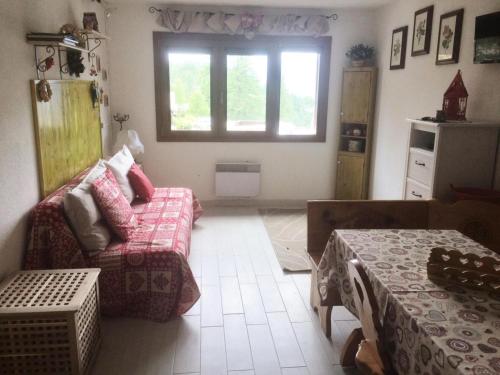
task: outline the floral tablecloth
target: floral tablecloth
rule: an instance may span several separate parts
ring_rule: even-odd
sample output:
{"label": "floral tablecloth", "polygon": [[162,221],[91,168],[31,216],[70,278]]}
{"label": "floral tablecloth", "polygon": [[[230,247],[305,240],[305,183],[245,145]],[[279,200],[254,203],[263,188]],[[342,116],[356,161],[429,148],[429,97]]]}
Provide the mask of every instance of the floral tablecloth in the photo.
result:
{"label": "floral tablecloth", "polygon": [[426,266],[431,249],[436,246],[487,256],[500,257],[495,253],[456,231],[450,230],[338,230],[333,232],[319,266],[319,291],[323,300],[329,300],[328,287],[336,287],[339,291],[344,305],[356,314],[346,263],[353,258],[359,259],[372,283],[379,307],[389,352],[396,370],[399,374],[472,374],[477,375],[500,374],[500,297],[476,291],[454,287],[445,288],[428,280]]}

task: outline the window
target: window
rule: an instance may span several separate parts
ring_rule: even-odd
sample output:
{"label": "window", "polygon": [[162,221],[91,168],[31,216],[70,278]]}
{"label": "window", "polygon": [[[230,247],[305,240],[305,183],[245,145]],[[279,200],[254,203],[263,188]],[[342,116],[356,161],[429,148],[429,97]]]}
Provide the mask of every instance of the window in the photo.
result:
{"label": "window", "polygon": [[157,141],[222,141],[325,142],[331,38],[325,37],[258,36],[251,40],[241,36],[210,34],[179,34],[154,32]]}

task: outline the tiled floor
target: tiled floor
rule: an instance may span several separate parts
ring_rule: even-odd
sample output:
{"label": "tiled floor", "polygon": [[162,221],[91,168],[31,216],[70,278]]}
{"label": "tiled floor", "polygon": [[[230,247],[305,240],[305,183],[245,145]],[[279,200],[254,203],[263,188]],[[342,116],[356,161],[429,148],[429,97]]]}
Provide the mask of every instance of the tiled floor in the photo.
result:
{"label": "tiled floor", "polygon": [[151,374],[258,375],[291,375],[354,374],[355,370],[345,370],[338,365],[340,349],[352,329],[359,326],[354,317],[343,308],[333,308],[332,340],[326,339],[320,330],[317,315],[311,311],[309,303],[309,274],[284,274],[278,264],[264,226],[256,209],[248,208],[210,208],[197,223],[193,231],[191,255],[189,261],[202,291],[202,298],[184,317],[163,324],[133,319],[103,319],[103,341],[93,374],[147,375]]}

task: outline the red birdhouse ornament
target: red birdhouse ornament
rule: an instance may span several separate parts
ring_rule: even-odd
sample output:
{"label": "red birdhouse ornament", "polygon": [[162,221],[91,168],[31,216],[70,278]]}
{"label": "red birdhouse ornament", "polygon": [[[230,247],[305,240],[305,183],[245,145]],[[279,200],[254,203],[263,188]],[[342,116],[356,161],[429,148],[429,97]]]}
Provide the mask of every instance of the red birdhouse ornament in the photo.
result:
{"label": "red birdhouse ornament", "polygon": [[443,110],[446,116],[446,120],[457,121],[466,121],[466,116],[465,118],[468,97],[468,93],[463,82],[460,69],[457,73],[444,95],[443,104]]}

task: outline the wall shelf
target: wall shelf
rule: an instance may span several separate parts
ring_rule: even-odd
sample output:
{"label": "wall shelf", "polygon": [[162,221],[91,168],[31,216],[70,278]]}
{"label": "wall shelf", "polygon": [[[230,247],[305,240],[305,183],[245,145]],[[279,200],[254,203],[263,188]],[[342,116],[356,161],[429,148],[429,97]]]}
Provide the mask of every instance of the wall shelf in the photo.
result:
{"label": "wall shelf", "polygon": [[[110,37],[97,31],[91,30],[82,30],[81,34],[85,47],[66,43],[63,41],[67,34],[49,33],[31,33],[26,35],[27,43],[34,45],[35,55],[35,63],[37,79],[40,79],[40,72],[45,78],[45,73],[49,68],[47,64],[55,55],[57,51],[58,57],[60,79],[64,74],[68,73],[67,63],[62,63],[61,56],[61,51],[67,52],[69,50],[78,51],[87,54],[88,60],[94,66],[95,50],[101,46],[103,40],[110,40]],[[38,53],[39,49],[45,49],[45,57],[39,58]]]}

